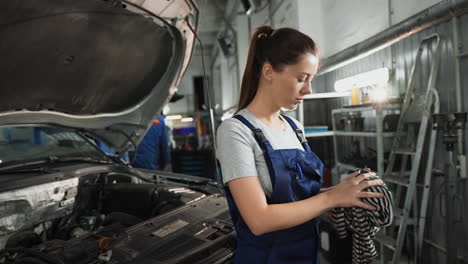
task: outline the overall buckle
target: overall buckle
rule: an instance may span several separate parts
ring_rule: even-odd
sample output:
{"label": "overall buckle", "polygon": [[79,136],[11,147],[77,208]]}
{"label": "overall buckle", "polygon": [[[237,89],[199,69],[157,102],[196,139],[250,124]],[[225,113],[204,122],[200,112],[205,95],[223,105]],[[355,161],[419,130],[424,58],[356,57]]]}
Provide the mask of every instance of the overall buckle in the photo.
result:
{"label": "overall buckle", "polygon": [[300,129],[296,129],[296,134],[301,144],[302,144],[307,142],[304,135],[303,131]]}
{"label": "overall buckle", "polygon": [[257,131],[257,128],[254,132],[255,137],[262,143],[268,141],[264,134],[262,130],[258,129]]}

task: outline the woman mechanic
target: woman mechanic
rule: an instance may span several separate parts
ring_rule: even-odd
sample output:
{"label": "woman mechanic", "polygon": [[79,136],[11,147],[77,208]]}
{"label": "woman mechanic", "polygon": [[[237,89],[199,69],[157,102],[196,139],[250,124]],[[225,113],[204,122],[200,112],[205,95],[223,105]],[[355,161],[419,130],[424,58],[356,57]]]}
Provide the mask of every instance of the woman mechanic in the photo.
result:
{"label": "woman mechanic", "polygon": [[370,205],[362,202],[360,198],[369,197],[378,198],[384,195],[380,193],[362,192],[366,187],[384,185],[381,180],[364,181],[375,174],[369,170],[356,177],[357,173],[349,174],[340,184],[328,189],[321,189],[323,173],[323,163],[310,149],[303,135],[303,126],[296,120],[279,113],[282,108],[293,110],[303,101],[304,96],[311,93],[311,82],[317,71],[319,62],[317,45],[311,38],[292,28],[273,29],[269,26],[262,26],[256,29],[251,41],[246,66],[242,80],[237,115],[222,122],[217,132],[217,157],[221,166],[222,176],[231,215],[238,237],[238,243],[235,255],[235,263],[319,263],[318,250],[318,226],[315,218],[324,212],[333,208],[357,206],[370,210],[376,210]]}

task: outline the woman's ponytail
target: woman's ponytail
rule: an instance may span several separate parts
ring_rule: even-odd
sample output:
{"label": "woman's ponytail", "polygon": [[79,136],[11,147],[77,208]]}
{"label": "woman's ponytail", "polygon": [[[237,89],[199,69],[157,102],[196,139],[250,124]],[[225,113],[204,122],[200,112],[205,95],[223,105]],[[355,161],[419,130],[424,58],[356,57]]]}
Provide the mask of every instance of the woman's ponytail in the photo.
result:
{"label": "woman's ponytail", "polygon": [[237,110],[236,112],[248,106],[255,96],[257,91],[261,72],[261,68],[265,62],[264,49],[265,43],[273,31],[273,30],[269,25],[263,25],[265,26],[258,27],[252,37],[250,44],[246,65],[242,79],[241,84],[239,100]]}

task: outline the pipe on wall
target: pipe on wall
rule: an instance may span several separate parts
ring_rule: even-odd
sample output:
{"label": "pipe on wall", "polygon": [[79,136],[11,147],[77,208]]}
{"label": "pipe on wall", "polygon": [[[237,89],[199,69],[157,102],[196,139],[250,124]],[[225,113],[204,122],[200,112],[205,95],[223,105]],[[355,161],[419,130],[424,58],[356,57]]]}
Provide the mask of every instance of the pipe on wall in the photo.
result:
{"label": "pipe on wall", "polygon": [[[456,112],[463,112],[462,97],[461,79],[460,72],[460,61],[461,59],[459,55],[460,54],[461,46],[460,40],[459,21],[458,17],[454,16],[451,20],[452,27],[453,43],[454,58],[455,78],[456,103]],[[464,136],[463,131],[459,130],[458,133],[458,155],[464,155]]]}

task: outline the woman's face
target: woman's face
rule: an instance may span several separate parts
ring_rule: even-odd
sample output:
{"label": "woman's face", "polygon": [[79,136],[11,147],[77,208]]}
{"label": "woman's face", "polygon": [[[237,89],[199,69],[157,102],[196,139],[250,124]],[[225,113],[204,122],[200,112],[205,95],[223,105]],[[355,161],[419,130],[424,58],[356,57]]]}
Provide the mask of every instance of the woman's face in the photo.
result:
{"label": "woman's face", "polygon": [[310,53],[305,53],[300,59],[297,64],[291,65],[285,65],[281,72],[271,71],[271,92],[276,105],[286,109],[295,110],[299,104],[303,102],[305,95],[312,93],[311,82],[317,71],[318,65],[318,61],[317,57]]}

